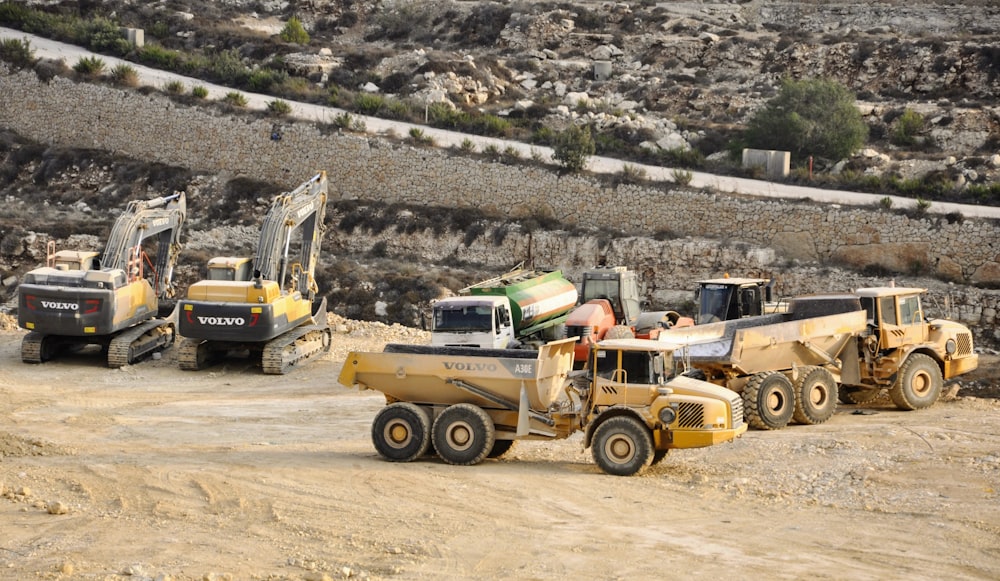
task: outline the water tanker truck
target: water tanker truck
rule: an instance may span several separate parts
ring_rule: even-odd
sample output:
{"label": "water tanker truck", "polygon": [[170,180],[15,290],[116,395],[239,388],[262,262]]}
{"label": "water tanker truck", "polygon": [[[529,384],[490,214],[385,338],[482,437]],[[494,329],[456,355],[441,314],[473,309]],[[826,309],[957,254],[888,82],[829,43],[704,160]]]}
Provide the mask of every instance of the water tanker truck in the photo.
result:
{"label": "water tanker truck", "polygon": [[729,390],[693,378],[673,374],[672,349],[665,343],[639,339],[608,340],[593,346],[587,370],[572,372],[574,339],[565,339],[545,344],[537,350],[513,350],[390,344],[381,352],[351,352],[338,378],[341,385],[381,391],[388,404],[375,416],[371,431],[374,447],[385,460],[408,463],[433,452],[448,464],[471,465],[506,454],[516,440],[557,440],[584,431],[584,447],[590,447],[595,463],[607,474],[628,476],[662,460],[670,449],[704,447],[733,440],[746,431],[740,397]]}
{"label": "water tanker truck", "polygon": [[864,403],[874,400],[886,389],[896,407],[908,411],[933,406],[941,392],[944,381],[975,369],[978,363],[969,329],[952,321],[925,319],[919,297],[926,289],[880,287],[861,289],[851,293],[791,298],[786,313],[771,314],[663,331],[658,339],[674,346],[678,361],[683,361],[697,376],[742,394],[748,425],[760,429],[780,429],[793,420],[803,424],[819,424],[831,418],[838,403]]}
{"label": "water tanker truck", "polygon": [[505,349],[526,346],[536,347],[549,341],[563,337],[566,317],[577,303],[577,289],[559,270],[532,270],[519,267],[503,275],[474,284],[461,290],[460,295],[439,300],[432,305],[432,333],[431,344],[435,346],[461,346],[494,349]]}

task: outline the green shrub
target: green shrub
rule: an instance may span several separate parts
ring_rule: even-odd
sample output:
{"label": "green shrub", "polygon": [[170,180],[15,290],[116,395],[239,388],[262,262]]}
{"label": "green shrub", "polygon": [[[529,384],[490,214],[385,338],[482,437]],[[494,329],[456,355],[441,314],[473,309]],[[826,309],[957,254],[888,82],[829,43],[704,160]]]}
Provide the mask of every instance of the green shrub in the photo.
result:
{"label": "green shrub", "polygon": [[183,82],[179,80],[173,80],[165,83],[163,87],[164,91],[170,94],[178,95],[183,94],[185,90],[185,86]]}
{"label": "green shrub", "polygon": [[30,41],[26,39],[23,40],[19,39],[8,38],[0,40],[0,59],[8,63],[15,69],[21,69],[30,67],[34,62],[34,53],[30,46]]}
{"label": "green shrub", "polygon": [[204,99],[208,97],[208,91],[206,87],[198,85],[193,87],[191,91],[192,96],[198,99]]}
{"label": "green shrub", "polygon": [[408,132],[411,141],[416,144],[421,145],[433,145],[433,138],[425,134],[425,133],[421,128],[413,127]]}
{"label": "green shrub", "polygon": [[352,114],[345,112],[337,115],[333,118],[332,123],[335,127],[342,129],[349,129],[352,124]]}
{"label": "green shrub", "polygon": [[618,178],[621,183],[631,184],[635,184],[646,180],[647,176],[646,170],[628,163],[624,163],[621,170],[618,175]]}
{"label": "green shrub", "polygon": [[280,38],[285,42],[304,45],[310,43],[310,37],[299,19],[295,17],[291,17],[287,22],[280,33]]}
{"label": "green shrub", "polygon": [[85,76],[94,77],[99,76],[105,69],[106,65],[102,58],[94,56],[90,57],[81,57],[73,67],[73,70],[78,73]]}
{"label": "green shrub", "polygon": [[232,106],[243,108],[248,104],[248,99],[243,93],[236,91],[229,91],[223,99],[223,102]]}
{"label": "green shrub", "polygon": [[588,157],[595,153],[595,145],[589,127],[581,127],[574,125],[556,135],[553,145],[553,159],[568,171],[575,172],[583,170],[586,165]]}
{"label": "green shrub", "polygon": [[922,115],[917,112],[907,108],[897,120],[891,134],[891,142],[898,146],[911,146],[915,144],[917,139],[917,134],[922,130],[924,123],[924,119]]}
{"label": "green shrub", "polygon": [[253,71],[248,74],[246,80],[247,86],[251,91],[260,92],[269,92],[274,85],[282,83],[288,76],[286,72],[282,71],[278,71],[265,67]]}
{"label": "green shrub", "polygon": [[110,75],[113,83],[123,86],[131,87],[135,87],[139,85],[139,78],[137,70],[133,66],[123,63],[121,63],[112,68]]}
{"label": "green shrub", "polygon": [[840,159],[849,155],[863,144],[867,136],[867,128],[855,103],[855,98],[845,87],[834,81],[815,79],[806,79],[799,81],[785,80],[778,95],[770,100],[749,122],[743,137],[750,148],[790,151],[794,160],[803,160],[810,156],[816,156],[828,159]]}
{"label": "green shrub", "polygon": [[459,147],[460,150],[465,153],[473,153],[476,148],[475,144],[472,140],[468,138],[464,138]]}
{"label": "green shrub", "polygon": [[385,104],[385,100],[382,96],[365,93],[360,93],[354,98],[353,108],[360,114],[374,116],[382,109]]}
{"label": "green shrub", "polygon": [[879,203],[881,207],[885,210],[890,210],[893,205],[893,200],[888,196],[882,197]]}
{"label": "green shrub", "polygon": [[137,50],[136,57],[139,62],[156,68],[173,71],[181,69],[183,58],[180,52],[167,49],[155,44],[148,44]]}
{"label": "green shrub", "polygon": [[927,214],[933,203],[920,197],[918,197],[914,209],[918,216],[923,216]]}
{"label": "green shrub", "polygon": [[274,116],[284,116],[290,114],[292,110],[291,105],[286,101],[279,99],[271,100],[267,105],[267,109],[270,114]]}
{"label": "green shrub", "polygon": [[689,186],[693,179],[693,174],[690,170],[674,169],[671,172],[671,176],[676,183],[681,186]]}
{"label": "green shrub", "polygon": [[249,76],[249,71],[240,58],[239,53],[235,50],[227,50],[215,54],[211,56],[207,65],[208,69],[206,72],[211,75],[214,79],[220,81],[224,84],[233,85],[242,85],[244,80]]}
{"label": "green shrub", "polygon": [[97,18],[90,21],[83,21],[84,34],[86,38],[86,46],[91,50],[98,52],[107,52],[119,56],[125,55],[132,51],[132,46],[123,35],[119,25],[109,20],[102,18]]}
{"label": "green shrub", "polygon": [[508,146],[504,148],[502,155],[502,161],[508,164],[512,164],[520,160],[521,156],[521,152],[516,147],[512,146]]}
{"label": "green shrub", "polygon": [[483,154],[490,158],[494,160],[500,160],[501,154],[499,147],[495,144],[492,143],[485,146],[482,150]]}

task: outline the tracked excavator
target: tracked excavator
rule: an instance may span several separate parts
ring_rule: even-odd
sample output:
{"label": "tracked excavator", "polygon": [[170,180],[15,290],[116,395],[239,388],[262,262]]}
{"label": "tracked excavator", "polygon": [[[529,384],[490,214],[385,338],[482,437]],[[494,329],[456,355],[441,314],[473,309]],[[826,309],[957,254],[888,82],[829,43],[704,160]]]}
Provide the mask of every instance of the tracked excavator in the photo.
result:
{"label": "tracked excavator", "polygon": [[275,197],[263,223],[251,272],[245,258],[217,257],[210,260],[207,278],[190,286],[186,297],[178,305],[178,329],[181,336],[178,358],[180,367],[186,370],[203,369],[229,353],[246,352],[259,358],[264,374],[281,374],[329,351],[332,337],[326,315],[326,298],[318,299],[314,273],[320,250],[328,192],[327,173],[321,172],[291,191]]}
{"label": "tracked excavator", "polygon": [[[18,324],[29,331],[22,340],[21,355],[24,362],[39,363],[52,359],[64,351],[78,351],[89,345],[99,345],[107,357],[107,366],[116,368],[132,363],[153,352],[169,347],[175,339],[175,323],[171,312],[176,305],[173,272],[181,248],[180,237],[186,214],[186,202],[183,192],[146,201],[132,201],[116,220],[103,253],[65,250],[56,252],[54,243],[49,244],[46,266],[28,271],[18,289]],[[155,253],[155,263],[147,253]]]}

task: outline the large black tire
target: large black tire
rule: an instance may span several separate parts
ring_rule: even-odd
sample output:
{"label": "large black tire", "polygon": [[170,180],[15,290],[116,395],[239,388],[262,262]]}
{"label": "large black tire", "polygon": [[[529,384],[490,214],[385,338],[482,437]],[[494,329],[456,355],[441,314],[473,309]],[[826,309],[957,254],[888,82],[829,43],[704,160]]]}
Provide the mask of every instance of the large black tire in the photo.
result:
{"label": "large black tire", "polygon": [[838,398],[841,403],[850,404],[865,404],[870,403],[876,400],[880,397],[882,392],[880,388],[870,389],[848,386],[841,386],[838,393]]}
{"label": "large black tire", "polygon": [[495,441],[495,428],[491,419],[485,411],[475,405],[462,403],[453,405],[444,410],[434,422],[432,430],[433,444],[440,458],[452,465],[472,465],[481,462],[493,448]]}
{"label": "large black tire", "polygon": [[759,429],[768,430],[780,429],[786,426],[793,417],[795,402],[794,388],[790,380],[783,373],[776,371],[758,373],[751,378],[744,388],[743,392],[745,417],[749,426]]}
{"label": "large black tire", "polygon": [[487,455],[488,458],[497,458],[501,457],[509,451],[513,447],[515,440],[501,440],[497,439],[492,448]]}
{"label": "large black tire", "polygon": [[912,410],[923,409],[931,406],[939,399],[943,385],[943,379],[941,369],[933,359],[926,355],[917,353],[911,355],[904,361],[899,370],[896,381],[889,390],[889,394],[894,404],[901,410]]}
{"label": "large black tire", "polygon": [[795,390],[795,410],[793,414],[793,419],[800,424],[811,425],[820,424],[830,419],[835,412],[838,400],[838,393],[837,384],[831,373],[826,368],[809,366],[799,370],[799,377],[794,386]]}
{"label": "large black tire", "polygon": [[635,418],[628,416],[616,416],[606,420],[596,428],[591,446],[594,462],[606,473],[618,476],[630,476],[641,471],[651,464],[654,456],[653,439],[649,429]]}
{"label": "large black tire", "polygon": [[416,405],[405,402],[396,402],[385,407],[377,414],[373,422],[371,433],[373,444],[380,455],[387,460],[397,462],[409,462],[424,455],[430,444],[431,423],[428,414]]}

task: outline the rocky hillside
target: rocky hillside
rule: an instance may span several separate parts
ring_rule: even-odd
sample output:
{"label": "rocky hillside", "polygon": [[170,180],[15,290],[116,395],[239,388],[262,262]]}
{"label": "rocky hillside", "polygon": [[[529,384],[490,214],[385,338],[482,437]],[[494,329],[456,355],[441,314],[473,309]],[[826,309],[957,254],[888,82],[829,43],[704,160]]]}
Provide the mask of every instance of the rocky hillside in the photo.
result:
{"label": "rocky hillside", "polygon": [[[227,1],[211,11],[194,0],[148,9],[140,18],[170,22],[171,37],[163,44],[190,47],[219,40],[257,58],[279,54],[287,70],[327,87],[399,97],[419,103],[441,102],[556,127],[585,122],[622,140],[655,151],[695,148],[707,156],[719,153],[756,110],[776,92],[784,78],[828,77],[856,91],[870,129],[870,146],[862,170],[913,175],[954,165],[970,182],[993,178],[1000,153],[1000,82],[1000,52],[995,33],[1000,27],[1000,7],[990,1],[942,2],[927,0],[882,3],[749,1],[604,3],[600,2],[257,2]],[[891,133],[905,108],[922,114],[924,122],[916,142],[905,146],[891,144]],[[288,18],[300,18],[313,38],[306,49],[272,42]]]}

